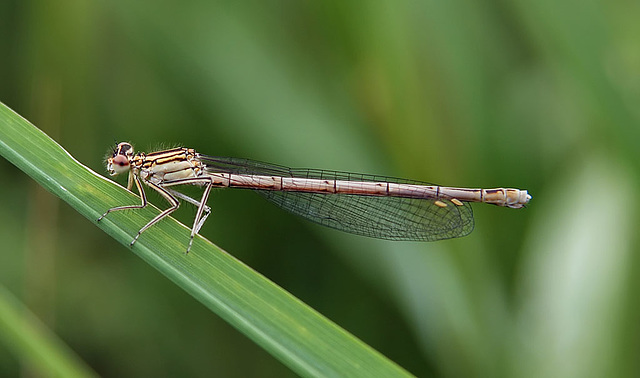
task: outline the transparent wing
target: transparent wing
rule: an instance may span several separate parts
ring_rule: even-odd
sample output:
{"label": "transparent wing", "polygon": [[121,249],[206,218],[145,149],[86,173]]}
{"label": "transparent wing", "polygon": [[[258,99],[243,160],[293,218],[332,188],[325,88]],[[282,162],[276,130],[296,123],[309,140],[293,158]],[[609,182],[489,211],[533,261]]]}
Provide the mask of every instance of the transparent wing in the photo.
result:
{"label": "transparent wing", "polygon": [[[449,206],[443,207],[435,205],[434,200],[409,198],[316,193],[284,191],[255,190],[260,194],[283,209],[325,226],[355,234],[388,240],[431,241],[465,236],[473,230],[474,224],[472,208],[468,202],[459,207],[447,200],[440,199]],[[422,185],[433,185],[423,182],[371,175],[311,169],[297,169],[246,159],[198,155],[198,159],[205,163],[207,171],[237,174],[247,174],[332,180],[342,180],[376,182],[387,182]]]}

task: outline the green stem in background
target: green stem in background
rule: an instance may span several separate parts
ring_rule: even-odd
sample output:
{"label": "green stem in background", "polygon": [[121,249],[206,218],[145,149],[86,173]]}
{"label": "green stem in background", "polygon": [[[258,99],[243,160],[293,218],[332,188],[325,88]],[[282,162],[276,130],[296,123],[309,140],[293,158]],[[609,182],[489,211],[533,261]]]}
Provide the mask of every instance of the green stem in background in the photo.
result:
{"label": "green stem in background", "polygon": [[92,377],[96,375],[75,353],[44,325],[10,293],[0,284],[0,341],[5,341],[7,347],[21,357],[22,361],[28,363],[28,369],[38,369],[41,376],[72,377]]}

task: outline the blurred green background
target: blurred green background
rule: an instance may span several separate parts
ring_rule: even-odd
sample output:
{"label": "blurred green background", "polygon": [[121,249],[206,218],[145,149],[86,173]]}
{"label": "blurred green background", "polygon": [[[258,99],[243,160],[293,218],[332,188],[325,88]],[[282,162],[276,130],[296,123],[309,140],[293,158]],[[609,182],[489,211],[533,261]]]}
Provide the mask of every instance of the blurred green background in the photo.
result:
{"label": "blurred green background", "polygon": [[[283,212],[248,191],[218,191],[208,201],[215,210],[200,233],[414,374],[421,376],[560,376],[564,377],[639,376],[640,322],[638,235],[638,182],[640,127],[640,4],[636,1],[360,1],[199,1],[173,2],[0,0],[0,100],[48,133],[81,162],[104,173],[104,155],[115,141],[129,140],[141,151],[182,144],[212,155],[246,157],[280,164],[398,176],[453,186],[522,188],[534,195],[529,207],[521,211],[475,204],[476,229],[466,238],[432,243],[387,242],[359,237],[321,228]],[[289,376],[291,371],[6,161],[0,158],[0,281],[98,373],[105,376]],[[30,367],[0,343],[0,377],[30,373]],[[189,224],[196,210],[183,205],[176,217]]]}

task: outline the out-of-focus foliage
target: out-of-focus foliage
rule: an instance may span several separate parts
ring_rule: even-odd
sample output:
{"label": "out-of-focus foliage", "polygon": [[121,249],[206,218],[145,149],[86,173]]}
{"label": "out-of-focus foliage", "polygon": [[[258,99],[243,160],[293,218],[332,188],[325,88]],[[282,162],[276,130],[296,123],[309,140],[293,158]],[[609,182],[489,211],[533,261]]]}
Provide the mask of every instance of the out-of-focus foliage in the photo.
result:
{"label": "out-of-focus foliage", "polygon": [[[506,186],[528,189],[534,197],[529,208],[520,211],[475,205],[476,230],[466,238],[435,243],[392,243],[342,234],[300,221],[245,191],[218,192],[210,201],[214,211],[201,233],[413,373],[422,376],[638,376],[639,302],[635,294],[640,270],[636,245],[640,112],[639,6],[636,2],[574,1],[338,1],[316,2],[273,1],[160,3],[115,1],[56,2],[3,0],[0,5],[0,100],[45,130],[85,164],[99,171],[104,153],[115,140],[131,140],[140,151],[180,143],[210,154],[255,158],[281,164],[394,175],[448,185],[483,187]],[[287,375],[290,371],[75,212],[38,187],[7,161],[0,159],[0,240],[0,280],[99,374],[112,376]],[[0,375],[13,375],[28,367],[0,345]],[[187,223],[195,211],[184,205],[177,217]]]}

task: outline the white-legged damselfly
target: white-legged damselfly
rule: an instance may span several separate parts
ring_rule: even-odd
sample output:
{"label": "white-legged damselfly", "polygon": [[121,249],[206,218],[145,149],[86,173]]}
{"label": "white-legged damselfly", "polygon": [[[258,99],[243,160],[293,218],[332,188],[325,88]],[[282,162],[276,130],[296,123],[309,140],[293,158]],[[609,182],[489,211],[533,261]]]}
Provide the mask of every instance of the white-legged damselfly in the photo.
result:
{"label": "white-legged damselfly", "polygon": [[[157,191],[170,203],[170,207],[160,213],[139,230],[131,243],[132,246],[144,231],[177,209],[181,199],[198,207],[186,252],[191,249],[194,236],[198,233],[211,211],[206,204],[212,188],[241,188],[254,190],[283,209],[325,226],[360,235],[389,240],[432,241],[465,236],[473,230],[474,220],[470,202],[481,202],[513,208],[523,208],[532,197],[524,190],[508,188],[474,189],[439,186],[422,182],[371,175],[312,169],[297,169],[246,159],[207,156],[188,148],[176,148],[145,154],[135,152],[130,143],[123,142],[118,144],[107,161],[107,169],[112,176],[129,172],[128,189],[135,183],[142,200],[142,204],[114,207],[105,212],[97,221],[114,211],[143,208],[148,204],[142,183]],[[175,190],[175,186],[188,184],[203,186],[205,191],[199,201]]]}

